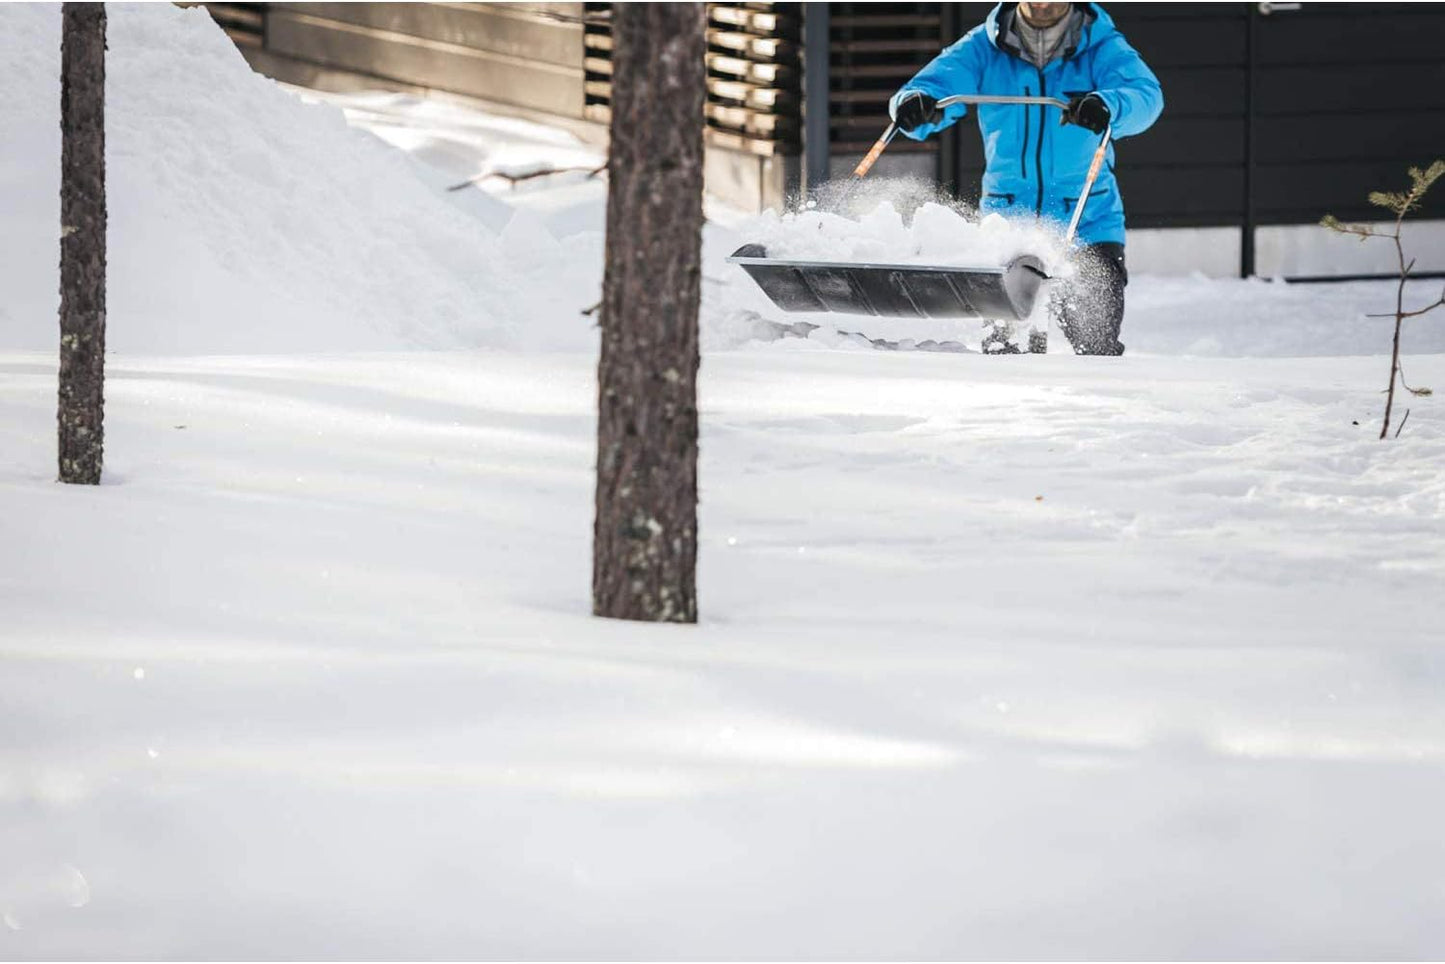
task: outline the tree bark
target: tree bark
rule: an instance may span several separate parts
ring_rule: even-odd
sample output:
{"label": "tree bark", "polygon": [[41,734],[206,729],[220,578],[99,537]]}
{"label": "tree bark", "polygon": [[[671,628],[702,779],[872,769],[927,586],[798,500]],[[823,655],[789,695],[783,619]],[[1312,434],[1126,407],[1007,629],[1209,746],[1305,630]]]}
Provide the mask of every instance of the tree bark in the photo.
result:
{"label": "tree bark", "polygon": [[106,271],[105,128],[104,120],[106,11],[103,3],[64,3],[63,8],[61,112],[62,142],[61,172],[60,311],[60,357],[58,413],[58,457],[61,482],[99,485],[103,460],[103,385],[104,375]]}
{"label": "tree bark", "polygon": [[597,616],[650,621],[696,622],[696,569],[698,304],[700,295],[705,79],[705,8],[703,3],[613,3],[613,49],[606,262],[601,317],[597,483],[594,537],[593,610]]}

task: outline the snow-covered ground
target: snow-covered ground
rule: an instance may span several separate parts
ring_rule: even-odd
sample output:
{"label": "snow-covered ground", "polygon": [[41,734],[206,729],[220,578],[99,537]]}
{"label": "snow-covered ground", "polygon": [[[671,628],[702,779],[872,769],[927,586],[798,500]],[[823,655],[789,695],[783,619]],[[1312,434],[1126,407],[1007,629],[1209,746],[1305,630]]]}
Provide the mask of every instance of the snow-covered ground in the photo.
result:
{"label": "snow-covered ground", "polygon": [[[1134,278],[1122,359],[875,351],[831,330],[773,340],[778,315],[723,258],[759,224],[717,209],[707,231],[698,627],[654,627],[588,617],[596,334],[580,311],[597,299],[603,183],[580,172],[448,193],[445,186],[487,171],[587,165],[595,154],[558,132],[391,94],[342,98],[352,119],[405,149],[401,152],[252,75],[200,12],[111,4],[111,291],[106,484],[90,490],[54,484],[57,8],[0,7],[0,50],[8,64],[1,114],[0,186],[0,913],[0,957],[38,957],[1122,957],[1419,958],[1445,955],[1445,649],[1445,412],[1418,398],[1399,442],[1376,442],[1387,329],[1359,316],[1389,306],[1389,287]],[[1407,373],[1414,384],[1445,383],[1445,319],[1425,319],[1409,331]],[[883,335],[977,338],[969,325]]]}

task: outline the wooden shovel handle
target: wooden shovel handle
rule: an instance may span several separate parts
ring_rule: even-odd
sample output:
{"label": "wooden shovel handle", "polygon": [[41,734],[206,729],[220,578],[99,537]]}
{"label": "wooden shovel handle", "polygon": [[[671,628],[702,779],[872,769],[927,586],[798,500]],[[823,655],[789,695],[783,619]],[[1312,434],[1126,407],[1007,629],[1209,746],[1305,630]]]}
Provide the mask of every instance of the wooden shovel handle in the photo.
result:
{"label": "wooden shovel handle", "polygon": [[1103,165],[1112,136],[1112,127],[1108,126],[1105,130],[1095,151],[1082,189],[1071,218],[1064,242],[1066,248],[1072,244],[1074,237],[1090,192]]}
{"label": "wooden shovel handle", "polygon": [[863,178],[871,169],[897,133],[897,124],[890,123],[888,127],[856,167],[853,173],[854,178]]}

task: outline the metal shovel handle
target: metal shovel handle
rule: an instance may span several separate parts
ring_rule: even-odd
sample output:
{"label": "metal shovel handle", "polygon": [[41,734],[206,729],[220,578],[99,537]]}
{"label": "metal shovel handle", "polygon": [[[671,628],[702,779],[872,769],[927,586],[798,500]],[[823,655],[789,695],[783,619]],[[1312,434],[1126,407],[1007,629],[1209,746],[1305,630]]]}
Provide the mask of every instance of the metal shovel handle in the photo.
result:
{"label": "metal shovel handle", "polygon": [[1058,98],[1043,96],[997,95],[984,95],[960,94],[943,98],[936,102],[938,107],[944,108],[958,104],[973,105],[990,104],[1054,106],[1065,110],[1069,103]]}

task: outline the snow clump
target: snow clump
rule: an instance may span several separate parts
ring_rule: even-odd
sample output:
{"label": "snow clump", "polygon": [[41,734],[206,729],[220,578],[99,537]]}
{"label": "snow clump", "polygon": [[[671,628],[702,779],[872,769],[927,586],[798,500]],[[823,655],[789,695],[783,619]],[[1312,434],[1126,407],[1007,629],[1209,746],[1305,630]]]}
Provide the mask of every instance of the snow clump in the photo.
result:
{"label": "snow clump", "polygon": [[958,208],[932,201],[924,202],[907,219],[891,201],[883,200],[857,218],[809,207],[783,213],[769,210],[748,226],[747,235],[765,247],[769,257],[787,260],[976,266],[999,266],[1025,253],[1041,258],[1051,274],[1066,264],[1061,233],[1053,225],[1034,221],[1012,222],[995,213],[976,219]]}

